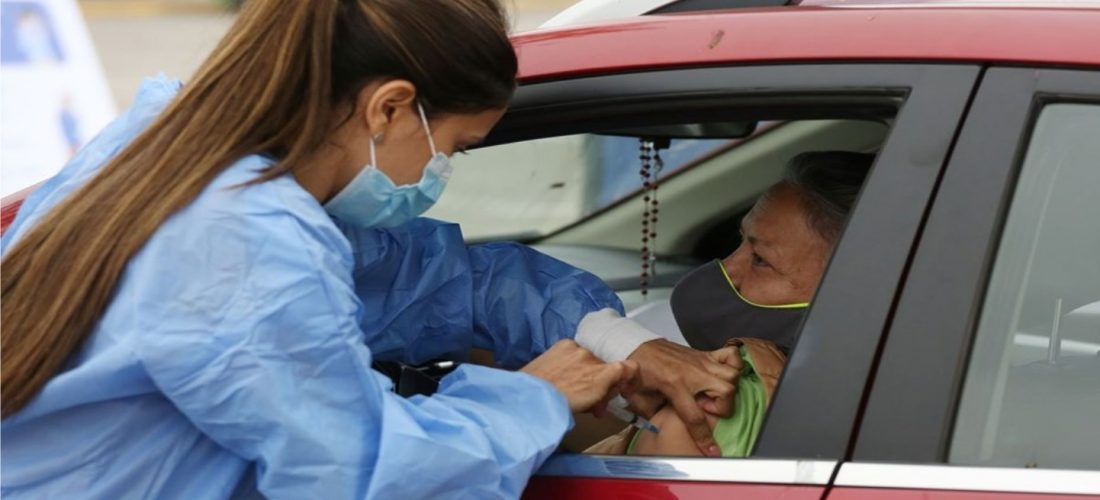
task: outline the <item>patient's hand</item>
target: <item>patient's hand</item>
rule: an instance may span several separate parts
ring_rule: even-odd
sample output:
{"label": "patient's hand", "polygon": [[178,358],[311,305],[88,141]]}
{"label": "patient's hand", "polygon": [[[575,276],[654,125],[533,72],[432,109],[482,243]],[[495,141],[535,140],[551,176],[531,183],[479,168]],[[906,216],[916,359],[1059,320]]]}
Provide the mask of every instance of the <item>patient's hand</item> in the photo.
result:
{"label": "patient's hand", "polygon": [[712,417],[725,417],[731,414],[736,381],[742,366],[739,351],[733,347],[726,347],[712,352],[701,352],[661,339],[644,343],[636,349],[629,359],[638,362],[641,382],[639,394],[630,400],[634,408],[644,415],[650,415],[659,399],[651,396],[659,392],[679,416],[678,420],[691,436],[700,454],[720,457],[720,449],[711,434],[708,419]]}
{"label": "patient's hand", "polygon": [[[670,405],[659,410],[650,420],[661,430],[659,434],[640,430],[633,451],[634,455],[685,456],[703,456],[684,422]],[[712,431],[718,419],[710,414],[706,415],[708,426]]]}

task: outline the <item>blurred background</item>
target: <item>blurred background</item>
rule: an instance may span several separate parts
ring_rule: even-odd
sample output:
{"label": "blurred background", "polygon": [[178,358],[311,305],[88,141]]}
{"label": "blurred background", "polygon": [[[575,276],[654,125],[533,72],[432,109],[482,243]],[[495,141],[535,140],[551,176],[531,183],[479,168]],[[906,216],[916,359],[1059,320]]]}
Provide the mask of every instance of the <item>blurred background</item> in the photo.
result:
{"label": "blurred background", "polygon": [[[232,22],[235,1],[225,0],[83,0],[77,2],[86,20],[92,40],[100,57],[112,95],[120,109],[126,106],[143,77],[162,71],[172,77],[186,79],[197,67]],[[513,31],[520,32],[534,28],[577,0],[502,0],[513,17]]]}
{"label": "blurred background", "polygon": [[[187,81],[233,21],[239,0],[0,0],[0,155],[0,196],[9,196],[51,176],[121,110],[129,106],[144,77],[160,74]],[[514,33],[535,28],[577,0],[503,0],[511,15]]]}

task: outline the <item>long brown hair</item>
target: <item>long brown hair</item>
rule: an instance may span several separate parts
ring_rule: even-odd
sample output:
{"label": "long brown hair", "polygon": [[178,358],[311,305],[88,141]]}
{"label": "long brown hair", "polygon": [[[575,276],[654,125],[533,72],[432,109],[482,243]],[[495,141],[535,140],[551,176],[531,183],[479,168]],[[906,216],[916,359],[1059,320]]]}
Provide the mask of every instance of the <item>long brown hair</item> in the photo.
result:
{"label": "long brown hair", "polygon": [[501,5],[492,0],[249,0],[236,22],[189,83],[154,122],[102,168],[94,178],[54,208],[16,243],[2,262],[2,417],[22,409],[61,368],[87,337],[107,307],[126,265],[168,217],[186,206],[227,167],[247,154],[264,153],[279,159],[256,180],[261,183],[294,170],[348,114],[345,110],[364,86],[379,78],[393,77],[412,81],[428,113],[470,113],[506,106],[514,90],[517,63],[507,35],[507,21]]}

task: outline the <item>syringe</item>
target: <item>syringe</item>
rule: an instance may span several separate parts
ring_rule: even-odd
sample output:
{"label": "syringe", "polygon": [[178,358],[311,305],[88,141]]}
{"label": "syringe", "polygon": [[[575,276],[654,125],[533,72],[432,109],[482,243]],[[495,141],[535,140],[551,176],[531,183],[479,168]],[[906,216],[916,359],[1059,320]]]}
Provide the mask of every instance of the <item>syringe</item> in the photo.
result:
{"label": "syringe", "polygon": [[626,409],[629,405],[628,401],[620,395],[616,395],[613,399],[610,400],[607,406],[608,413],[634,426],[639,429],[649,431],[653,433],[659,433],[660,429],[655,425],[646,419]]}

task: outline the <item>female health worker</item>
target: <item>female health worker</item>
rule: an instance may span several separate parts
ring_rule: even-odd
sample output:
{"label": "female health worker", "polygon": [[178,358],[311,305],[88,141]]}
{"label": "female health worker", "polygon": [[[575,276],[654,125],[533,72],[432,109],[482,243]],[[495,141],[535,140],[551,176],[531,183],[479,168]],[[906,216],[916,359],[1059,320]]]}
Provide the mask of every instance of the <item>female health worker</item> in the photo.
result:
{"label": "female health worker", "polygon": [[[146,82],[133,105],[29,198],[3,240],[2,329],[2,488],[4,498],[223,498],[256,490],[269,498],[515,498],[572,424],[571,412],[595,409],[616,391],[627,391],[642,378],[635,360],[605,363],[570,340],[579,329],[627,354],[653,338],[630,327],[632,340],[611,342],[609,330],[622,330],[621,303],[599,279],[517,244],[466,247],[456,226],[415,218],[437,200],[450,173],[449,156],[481,141],[502,114],[515,88],[516,61],[497,0],[250,0],[230,31],[186,86],[161,78]],[[374,358],[416,363],[475,347],[491,349],[505,371],[465,365],[446,378],[434,397],[398,398],[388,379],[370,368]],[[704,373],[690,389],[670,389],[658,371],[646,383],[692,409],[696,392],[727,399],[732,368],[714,356],[695,359],[695,370]],[[654,366],[682,366],[668,348],[647,348]]]}

